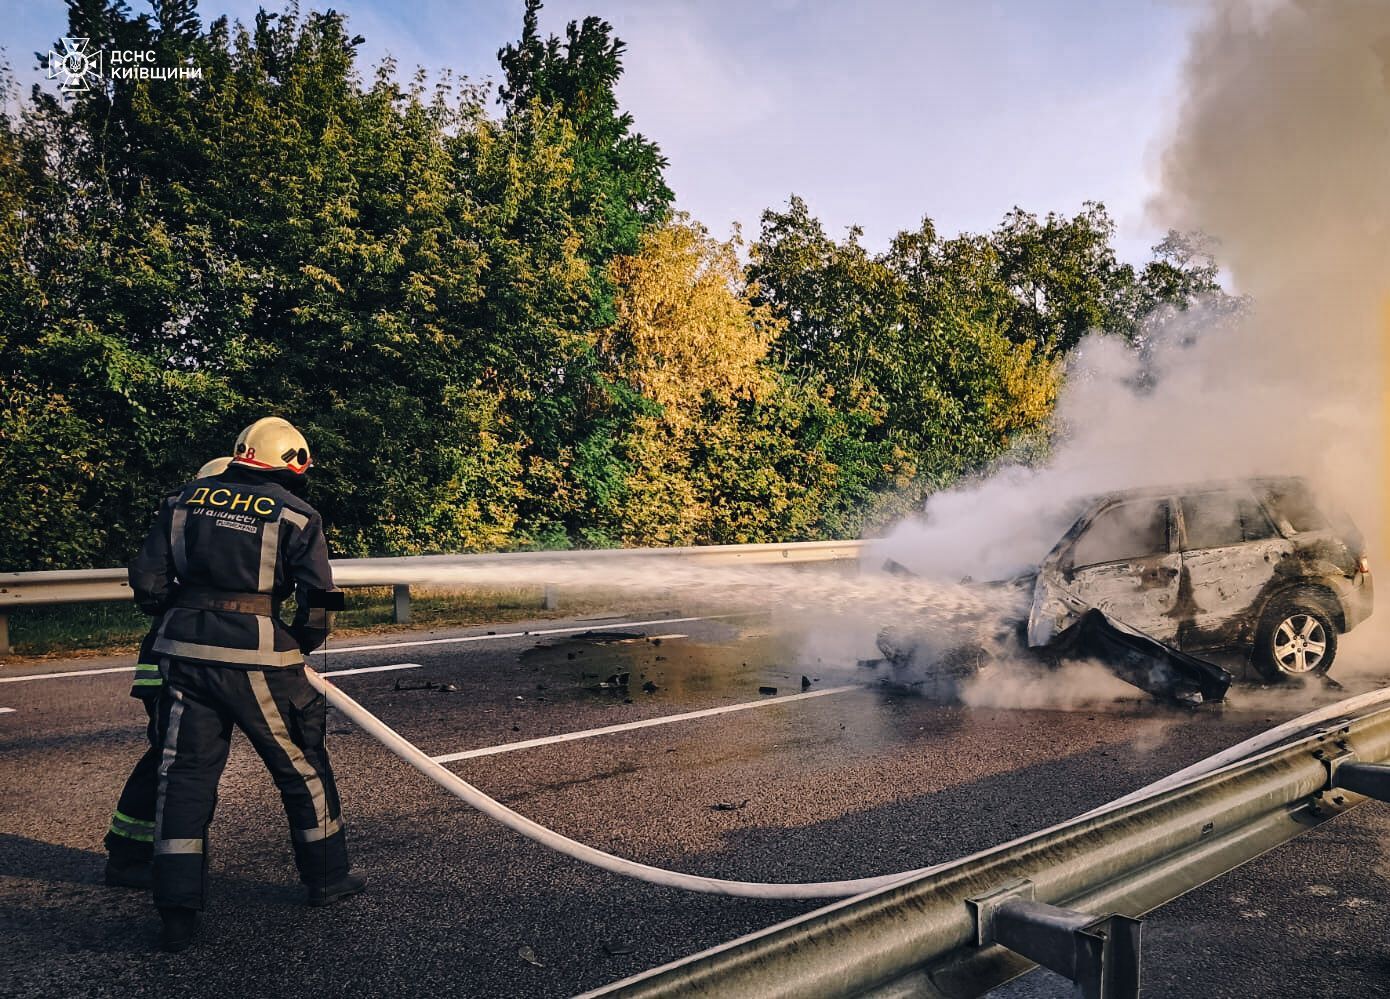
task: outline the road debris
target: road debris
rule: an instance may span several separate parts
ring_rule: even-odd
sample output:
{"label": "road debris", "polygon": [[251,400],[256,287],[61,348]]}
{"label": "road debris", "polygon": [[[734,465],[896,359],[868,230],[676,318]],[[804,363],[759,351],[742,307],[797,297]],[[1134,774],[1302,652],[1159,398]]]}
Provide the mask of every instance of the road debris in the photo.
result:
{"label": "road debris", "polygon": [[717,802],[709,806],[711,810],[718,811],[735,811],[740,810],[748,804],[749,799],[743,799],[737,803],[730,801],[723,801]]}
{"label": "road debris", "polygon": [[393,689],[400,692],[416,691],[456,692],[459,688],[453,683],[429,681],[422,684],[408,684],[396,679]]}
{"label": "road debris", "polygon": [[[610,675],[605,679],[596,684],[592,684],[586,689],[603,691],[614,690],[625,690],[629,687],[631,676],[630,672],[621,671]],[[590,673],[585,676],[592,676]]]}
{"label": "road debris", "polygon": [[523,946],[517,950],[518,957],[530,964],[536,967],[546,967],[538,958],[533,949],[529,946]]}
{"label": "road debris", "polygon": [[774,695],[778,693],[778,687],[767,685],[763,685],[758,688],[758,693],[765,695]]}

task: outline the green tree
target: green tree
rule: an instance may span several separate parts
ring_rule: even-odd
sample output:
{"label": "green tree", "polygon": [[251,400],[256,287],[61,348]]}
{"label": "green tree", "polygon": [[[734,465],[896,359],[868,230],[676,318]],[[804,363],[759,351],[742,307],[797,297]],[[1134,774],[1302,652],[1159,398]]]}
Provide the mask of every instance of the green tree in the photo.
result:
{"label": "green tree", "polygon": [[[48,448],[87,455],[65,492],[83,506],[109,511],[101,530],[81,530],[78,506],[68,536],[86,539],[62,560],[122,562],[159,492],[229,443],[239,425],[270,411],[302,424],[320,459],[310,487],[340,551],[357,554],[609,541],[594,515],[623,488],[627,467],[616,443],[644,402],[622,372],[605,368],[595,342],[616,318],[609,261],[640,249],[643,230],[664,218],[670,200],[658,147],[634,131],[614,96],[624,46],[598,18],[569,25],[566,44],[536,34],[537,4],[528,8],[520,42],[503,50],[503,118],[487,115],[487,89],[449,80],[428,94],[420,77],[403,86],[389,61],[364,83],[356,66],[359,43],[339,13],[259,12],[248,27],[221,18],[203,28],[191,0],[162,0],[138,17],[121,0],[70,0],[68,33],[122,48],[155,49],[162,63],[197,67],[195,80],[113,80],[70,102],[36,91],[20,119],[6,122],[7,245],[5,409],[20,460],[12,475],[58,481],[32,464]],[[0,552],[15,565],[35,565],[35,545]]]}
{"label": "green tree", "polygon": [[1162,241],[1153,247],[1153,258],[1142,270],[1141,279],[1150,309],[1164,303],[1186,308],[1204,299],[1224,294],[1219,282],[1219,267],[1216,261],[1214,240],[1200,233],[1185,233],[1169,230]]}
{"label": "green tree", "polygon": [[1015,207],[990,239],[998,256],[999,277],[1013,302],[1004,323],[1010,337],[1017,343],[1032,342],[1045,355],[1053,357],[1068,353],[1089,331],[1130,334],[1144,307],[1132,265],[1118,262],[1112,243],[1115,225],[1102,204],[1088,201],[1081,212],[1070,218],[1050,212],[1042,219]]}
{"label": "green tree", "polygon": [[596,16],[568,23],[564,42],[554,35],[541,39],[538,23],[541,0],[526,0],[520,41],[503,47],[497,54],[505,77],[498,93],[510,120],[536,106],[559,109],[574,128],[578,143],[575,159],[576,179],[588,208],[600,218],[600,230],[586,248],[595,258],[606,259],[616,253],[635,253],[644,228],[665,218],[673,197],[663,178],[667,161],[656,144],[633,130],[633,117],[620,109],[614,88],[621,76],[625,43],[614,36],[611,25]]}
{"label": "green tree", "polygon": [[793,197],[786,212],[766,211],[750,271],[763,300],[786,325],[773,347],[794,379],[822,378],[836,406],[862,430],[852,467],[881,470],[872,486],[859,485],[857,495],[871,494],[865,516],[872,522],[915,504],[922,494],[995,459],[1022,437],[1039,432],[1049,417],[1060,369],[1033,338],[1019,335],[1008,323],[1014,311],[999,252],[990,241],[969,237],[943,242],[928,219],[917,230],[900,232],[886,253],[871,256],[859,242],[859,230],[851,229],[843,243],[829,238],[801,200]]}
{"label": "green tree", "polygon": [[791,371],[817,372],[836,393],[855,398],[866,389],[865,365],[874,351],[875,341],[886,335],[892,321],[893,295],[891,275],[859,242],[862,232],[852,228],[841,244],[828,237],[803,200],[793,195],[785,212],[770,210],[763,212],[760,235],[753,247],[749,276],[759,289],[759,301],[768,304],[785,322],[785,329],[773,344],[780,362]]}
{"label": "green tree", "polygon": [[[665,219],[673,196],[662,177],[666,162],[657,145],[633,130],[633,118],[621,110],[614,89],[621,75],[624,45],[608,23],[594,16],[567,24],[564,40],[539,33],[539,0],[527,0],[520,39],[498,51],[504,78],[498,93],[504,109],[502,145],[537,146],[551,151],[556,172],[534,190],[539,197],[508,202],[484,196],[484,203],[505,208],[512,217],[502,220],[505,235],[518,235],[517,248],[529,255],[535,242],[560,241],[545,261],[529,261],[495,291],[505,315],[487,327],[524,343],[530,363],[505,369],[520,380],[510,412],[529,434],[527,492],[535,501],[524,513],[537,543],[611,544],[614,536],[594,525],[588,511],[612,506],[627,475],[616,442],[625,426],[641,409],[640,399],[619,373],[607,371],[594,349],[597,336],[615,322],[615,290],[607,266],[614,257],[639,253],[643,231]],[[555,279],[533,289],[526,277],[535,265]],[[545,157],[530,155],[528,161],[542,163]]]}

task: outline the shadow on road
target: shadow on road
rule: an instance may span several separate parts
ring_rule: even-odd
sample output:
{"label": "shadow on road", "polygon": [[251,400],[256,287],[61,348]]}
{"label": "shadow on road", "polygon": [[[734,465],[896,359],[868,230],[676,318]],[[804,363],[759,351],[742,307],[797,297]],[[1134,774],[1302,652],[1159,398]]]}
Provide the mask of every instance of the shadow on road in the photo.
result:
{"label": "shadow on road", "polygon": [[15,835],[0,834],[0,876],[5,876],[49,882],[94,885],[101,883],[105,858],[104,854],[67,847]]}

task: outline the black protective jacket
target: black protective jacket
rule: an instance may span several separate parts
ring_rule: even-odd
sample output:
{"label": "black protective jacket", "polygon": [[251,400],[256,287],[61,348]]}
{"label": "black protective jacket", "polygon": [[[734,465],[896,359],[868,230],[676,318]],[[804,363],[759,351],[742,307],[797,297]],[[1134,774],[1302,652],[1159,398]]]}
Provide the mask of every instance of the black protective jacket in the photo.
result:
{"label": "black protective jacket", "polygon": [[[322,644],[328,635],[327,594],[339,599],[333,583],[321,517],[314,508],[276,481],[277,475],[233,464],[220,476],[192,481],[163,499],[155,523],[128,571],[137,605],[159,619],[153,651],[160,656],[246,668],[291,667],[303,664],[303,655]],[[290,625],[279,620],[279,603],[294,592],[298,608]]]}

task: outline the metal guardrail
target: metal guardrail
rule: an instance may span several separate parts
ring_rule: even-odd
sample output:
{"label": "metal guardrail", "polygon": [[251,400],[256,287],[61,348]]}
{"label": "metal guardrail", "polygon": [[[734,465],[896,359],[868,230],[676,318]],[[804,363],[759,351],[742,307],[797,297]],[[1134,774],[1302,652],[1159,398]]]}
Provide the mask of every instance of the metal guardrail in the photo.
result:
{"label": "metal guardrail", "polygon": [[[458,584],[465,585],[468,570],[524,569],[533,572],[578,565],[629,565],[672,560],[694,565],[764,565],[856,560],[868,541],[830,541],[770,544],[556,551],[333,560],[334,582],[345,588],[393,586],[395,619],[399,623],[409,622],[409,585],[424,583],[444,569],[459,575]],[[0,573],[0,655],[9,654],[8,615],[13,608],[60,604],[132,600],[125,568]],[[554,592],[547,589],[546,609],[556,609]]]}
{"label": "metal guardrail", "polygon": [[1390,801],[1390,709],[1381,709],[1362,717],[1346,719],[1155,796],[1073,820],[949,864],[896,885],[841,902],[587,994],[581,999],[681,997],[919,997],[951,999],[979,996],[1041,963],[1071,978],[1085,999],[1138,997],[1140,916],[1371,797]]}

